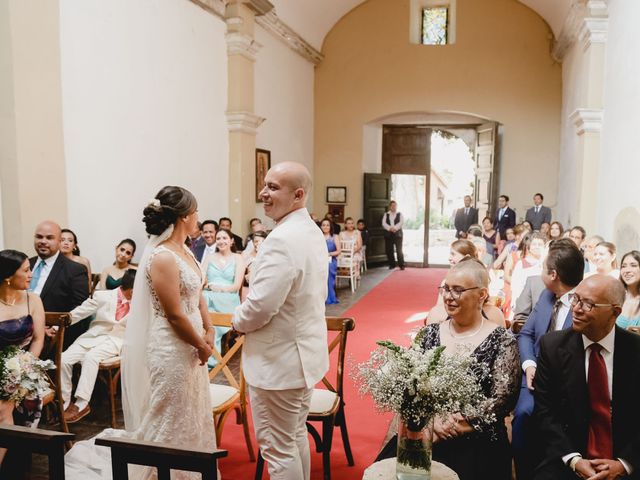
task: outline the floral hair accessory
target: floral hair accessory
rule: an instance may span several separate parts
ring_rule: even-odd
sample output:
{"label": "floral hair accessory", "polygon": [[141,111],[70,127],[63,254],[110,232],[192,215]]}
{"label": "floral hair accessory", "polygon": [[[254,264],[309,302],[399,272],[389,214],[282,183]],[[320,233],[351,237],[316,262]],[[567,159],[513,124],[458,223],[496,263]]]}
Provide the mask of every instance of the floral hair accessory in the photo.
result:
{"label": "floral hair accessory", "polygon": [[151,207],[151,206],[156,207],[161,207],[161,203],[159,199],[155,198],[153,198],[153,199],[149,201],[148,206]]}

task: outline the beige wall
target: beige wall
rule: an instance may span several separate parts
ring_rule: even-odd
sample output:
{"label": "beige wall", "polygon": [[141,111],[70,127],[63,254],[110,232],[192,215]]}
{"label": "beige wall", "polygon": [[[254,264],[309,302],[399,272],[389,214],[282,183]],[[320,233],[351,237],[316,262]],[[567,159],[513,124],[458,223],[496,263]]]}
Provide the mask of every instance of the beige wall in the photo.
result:
{"label": "beige wall", "polygon": [[62,118],[60,60],[59,5],[58,0],[0,0],[0,7],[0,86],[0,176],[2,196],[4,247],[19,249],[32,254],[32,238],[35,225],[42,219],[51,218],[63,224],[67,222],[67,188],[65,172]]}
{"label": "beige wall", "polygon": [[346,215],[358,216],[362,209],[363,145],[363,126],[377,118],[403,112],[462,112],[498,121],[504,125],[501,191],[510,195],[519,216],[524,216],[525,207],[532,205],[532,195],[537,191],[545,192],[545,203],[553,208],[556,202],[562,84],[560,66],[554,63],[549,54],[550,31],[542,19],[530,9],[512,0],[457,0],[457,43],[442,47],[430,47],[409,44],[409,0],[369,0],[345,16],[326,37],[322,52],[326,59],[316,68],[315,89],[315,208],[317,213],[325,213],[324,186],[329,185],[345,185],[349,188]]}

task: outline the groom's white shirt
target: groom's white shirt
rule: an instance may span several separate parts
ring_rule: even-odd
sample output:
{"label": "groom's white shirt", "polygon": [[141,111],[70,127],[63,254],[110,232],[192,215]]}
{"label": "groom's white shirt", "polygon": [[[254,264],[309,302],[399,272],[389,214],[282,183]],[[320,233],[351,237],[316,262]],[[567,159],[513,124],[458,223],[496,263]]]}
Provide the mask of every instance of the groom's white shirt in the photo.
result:
{"label": "groom's white shirt", "polygon": [[281,220],[261,245],[254,263],[248,297],[236,310],[233,322],[236,329],[247,334],[243,351],[243,368],[246,380],[250,385],[266,390],[281,390],[301,388],[312,388],[327,372],[329,365],[325,311],[328,269],[326,242],[320,230],[310,217],[305,207],[290,213]]}

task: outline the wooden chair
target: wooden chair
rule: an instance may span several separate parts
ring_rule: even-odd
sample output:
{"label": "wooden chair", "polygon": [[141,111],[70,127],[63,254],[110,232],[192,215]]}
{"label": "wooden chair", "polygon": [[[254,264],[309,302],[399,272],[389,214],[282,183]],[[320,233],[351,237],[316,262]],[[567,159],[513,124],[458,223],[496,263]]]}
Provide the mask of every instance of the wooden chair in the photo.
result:
{"label": "wooden chair", "polygon": [[515,334],[519,334],[523,327],[526,322],[526,319],[517,319],[512,322],[510,327],[513,333]]}
{"label": "wooden chair", "polygon": [[117,387],[121,372],[120,355],[103,361],[99,364],[99,377],[107,387],[109,397],[111,412],[111,428],[117,428],[116,405]]}
{"label": "wooden chair", "polygon": [[358,275],[359,277],[358,267],[354,259],[355,242],[351,241],[341,241],[341,253],[338,257],[337,262],[336,285],[339,279],[345,279],[349,280],[352,292],[356,291],[358,284]]}
{"label": "wooden chair", "polygon": [[[224,356],[214,348],[213,355],[219,363],[209,371],[210,387],[210,394],[216,433],[217,444],[220,445],[224,424],[228,415],[235,409],[236,413],[237,423],[242,423],[246,445],[248,450],[250,461],[254,462],[255,458],[249,428],[247,409],[246,383],[244,378],[240,357],[245,338],[243,334],[235,338],[235,343],[228,348]],[[210,312],[209,316],[214,326],[231,327],[232,314],[214,312]],[[228,365],[235,356],[239,362],[238,373],[234,376]],[[223,374],[229,384],[213,383],[220,372]]]}
{"label": "wooden chair", "polygon": [[36,453],[43,454],[48,456],[48,479],[64,480],[65,476],[64,464],[65,444],[70,444],[74,437],[74,434],[57,432],[41,429],[35,429],[28,427],[9,425],[0,425],[0,447],[15,449],[20,452],[29,454]]}
{"label": "wooden chair", "polygon": [[50,344],[54,351],[53,360],[56,367],[53,373],[53,378],[48,374],[50,386],[50,391],[45,394],[42,399],[42,406],[44,407],[50,404],[55,403],[62,431],[68,433],[68,426],[64,417],[64,404],[61,391],[61,367],[62,363],[61,359],[62,355],[64,338],[66,328],[71,324],[71,318],[69,312],[45,312],[45,323],[47,327],[57,327],[57,331]]}
{"label": "wooden chair", "polygon": [[[326,388],[314,388],[312,395],[310,409],[307,419],[307,429],[314,439],[317,452],[322,452],[323,458],[323,476],[325,480],[330,480],[331,476],[330,463],[330,457],[334,428],[339,426],[348,464],[353,467],[354,462],[350,446],[344,409],[343,388],[344,370],[347,336],[355,327],[355,320],[351,318],[327,317],[326,320],[328,332],[339,332],[330,342],[328,348],[330,355],[338,346],[335,385],[326,376],[321,380]],[[255,480],[261,480],[264,468],[264,460],[259,452]],[[311,423],[316,421],[322,422],[322,437]]]}
{"label": "wooden chair", "polygon": [[90,296],[92,297],[100,281],[101,275],[98,273],[94,273],[91,275]]}
{"label": "wooden chair", "polygon": [[640,334],[640,327],[636,326],[631,326],[627,327],[627,330],[631,332],[636,334]]}
{"label": "wooden chair", "polygon": [[111,448],[112,480],[128,480],[128,464],[156,467],[158,480],[170,480],[170,469],[202,473],[202,480],[217,480],[217,462],[219,458],[227,457],[228,452],[224,450],[196,450],[192,448],[184,448],[168,447],[158,443],[111,437],[104,437],[95,439],[95,444]]}

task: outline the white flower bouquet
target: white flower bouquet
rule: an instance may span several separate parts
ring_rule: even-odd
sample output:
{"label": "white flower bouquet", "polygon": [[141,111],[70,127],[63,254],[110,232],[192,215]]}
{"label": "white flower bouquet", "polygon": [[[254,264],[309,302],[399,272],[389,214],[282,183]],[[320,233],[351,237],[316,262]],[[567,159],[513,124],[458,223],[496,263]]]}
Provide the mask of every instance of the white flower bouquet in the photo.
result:
{"label": "white flower bouquet", "polygon": [[[407,430],[418,433],[427,427],[436,416],[444,418],[457,413],[462,414],[466,418],[473,418],[487,423],[495,421],[492,402],[484,394],[478,380],[488,373],[486,367],[476,362],[474,358],[468,355],[445,353],[444,345],[424,352],[420,344],[420,334],[410,347],[401,347],[389,341],[378,341],[379,348],[372,352],[369,360],[356,366],[354,378],[359,385],[361,393],[371,395],[378,409],[393,412],[399,415]],[[417,468],[424,467],[430,470],[430,455],[426,458],[427,453],[399,438],[398,443],[398,462]]]}
{"label": "white flower bouquet", "polygon": [[55,368],[54,363],[49,360],[41,360],[29,352],[23,350],[16,346],[9,346],[0,351],[0,400],[11,401],[17,404],[26,399],[32,400],[41,398],[49,387],[46,371]]}

